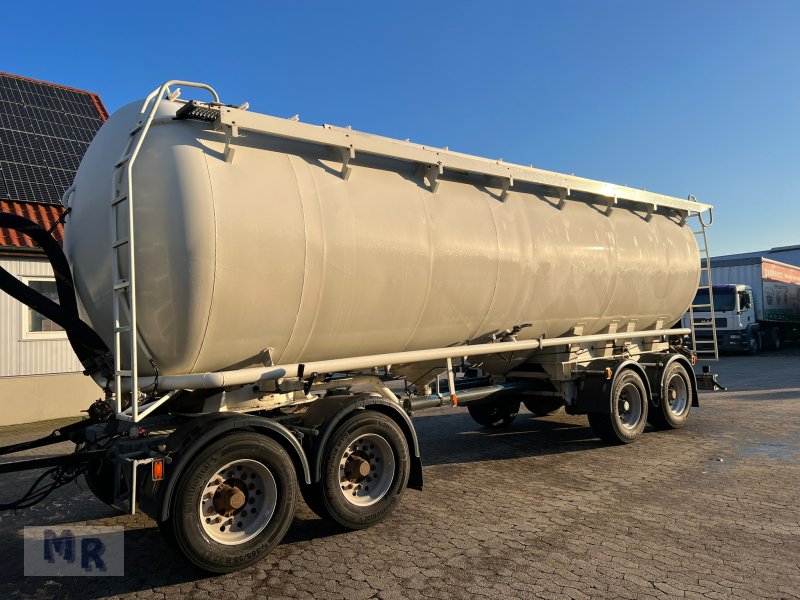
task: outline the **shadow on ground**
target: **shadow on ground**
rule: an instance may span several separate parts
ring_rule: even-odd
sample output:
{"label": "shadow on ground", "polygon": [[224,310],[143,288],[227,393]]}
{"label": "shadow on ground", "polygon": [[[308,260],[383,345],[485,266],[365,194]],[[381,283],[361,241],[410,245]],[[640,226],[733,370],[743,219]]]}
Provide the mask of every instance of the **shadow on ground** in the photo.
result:
{"label": "shadow on ground", "polygon": [[[318,518],[303,505],[280,549],[258,565],[238,575],[215,577],[195,569],[169,548],[153,523],[143,516],[119,515],[98,501],[85,489],[73,484],[57,491],[43,503],[15,515],[0,513],[0,553],[5,559],[4,577],[0,582],[0,598],[88,598],[135,593],[175,586],[168,595],[180,596],[183,586],[218,592],[235,585],[236,577],[258,577],[277,569],[278,561],[305,546],[304,541],[332,538],[343,534],[339,529]],[[605,446],[593,434],[584,417],[575,417],[560,413],[540,420],[523,411],[507,429],[493,431],[481,428],[472,421],[465,409],[440,408],[417,413],[415,420],[424,464],[428,467],[514,459],[526,459],[595,451]],[[22,561],[23,551],[22,528],[23,524],[60,526],[87,522],[96,525],[124,525],[126,529],[126,576],[111,578],[24,578]],[[738,401],[725,404],[727,411],[737,410],[738,402],[779,400],[796,397],[800,385],[799,352],[794,349],[785,353],[758,357],[726,357],[713,369],[720,372],[720,380],[732,390],[717,397]],[[716,422],[705,424],[708,440],[732,432],[733,425],[714,410],[715,395],[702,394],[699,416],[716,415]],[[745,449],[747,454],[783,460],[794,447],[787,440],[788,450],[759,437]],[[3,478],[2,500],[7,500],[24,492],[34,475],[22,475]],[[316,559],[313,549],[305,548],[299,564],[312,564]],[[697,431],[688,431],[685,438],[695,443],[703,442]],[[775,378],[776,368],[783,374]],[[542,469],[550,463],[541,461]]]}
{"label": "shadow on ground", "polygon": [[[45,502],[25,511],[19,517],[9,514],[0,515],[0,553],[6,560],[5,578],[0,584],[0,597],[48,598],[59,597],[94,597],[126,594],[161,587],[216,578],[193,567],[168,546],[153,523],[142,517],[121,515],[95,499],[83,484],[72,484],[56,492]],[[541,419],[523,411],[510,426],[499,431],[482,428],[473,422],[465,409],[455,408],[421,413],[415,418],[424,464],[428,466],[540,456],[594,449],[603,445],[585,424],[575,423],[576,418],[561,413]],[[125,525],[126,576],[102,578],[60,578],[53,580],[36,577],[24,578],[22,524],[57,527],[88,522],[95,525]],[[317,517],[303,506],[282,544],[287,545],[344,534],[343,530]],[[24,473],[19,476],[13,493],[21,493],[33,479],[35,474]],[[13,491],[7,488],[2,495],[8,500]]]}

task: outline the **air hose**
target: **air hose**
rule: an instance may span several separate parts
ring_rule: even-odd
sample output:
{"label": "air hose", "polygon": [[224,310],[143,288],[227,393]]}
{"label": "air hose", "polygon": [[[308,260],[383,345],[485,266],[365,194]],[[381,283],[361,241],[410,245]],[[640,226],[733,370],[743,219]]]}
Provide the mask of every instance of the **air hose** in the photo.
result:
{"label": "air hose", "polygon": [[96,375],[109,379],[113,376],[113,362],[112,355],[108,347],[94,330],[80,318],[77,305],[77,298],[70,267],[62,248],[50,232],[37,223],[15,214],[0,212],[0,227],[16,231],[30,238],[44,251],[54,272],[59,302],[56,303],[19,280],[0,266],[0,289],[22,303],[56,323],[63,328],[74,351],[85,370],[85,374],[95,377]]}

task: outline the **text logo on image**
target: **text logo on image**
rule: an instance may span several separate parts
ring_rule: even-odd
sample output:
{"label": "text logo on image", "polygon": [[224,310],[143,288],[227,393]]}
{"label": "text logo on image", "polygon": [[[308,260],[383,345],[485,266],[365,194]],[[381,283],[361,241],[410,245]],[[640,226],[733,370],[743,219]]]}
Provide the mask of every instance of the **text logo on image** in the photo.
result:
{"label": "text logo on image", "polygon": [[98,526],[76,526],[63,525],[46,527],[24,527],[24,576],[124,576],[124,528],[119,526],[108,527]]}

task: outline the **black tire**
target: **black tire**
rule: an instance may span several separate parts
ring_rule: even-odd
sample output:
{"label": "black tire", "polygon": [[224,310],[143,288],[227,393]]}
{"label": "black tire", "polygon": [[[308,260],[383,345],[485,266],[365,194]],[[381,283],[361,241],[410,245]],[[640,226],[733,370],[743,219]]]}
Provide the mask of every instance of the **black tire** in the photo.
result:
{"label": "black tire", "polygon": [[781,339],[779,330],[776,328],[771,330],[770,335],[770,347],[774,350],[780,350],[781,346]]}
{"label": "black tire", "polygon": [[113,505],[114,500],[115,470],[114,465],[105,460],[101,460],[90,464],[84,474],[85,481],[90,491],[102,502],[116,509]]}
{"label": "black tire", "polygon": [[760,336],[758,332],[752,332],[750,342],[747,351],[748,355],[756,355],[760,351],[761,347],[761,341]]}
{"label": "black tire", "polygon": [[644,430],[647,420],[649,400],[645,384],[638,372],[628,368],[619,373],[614,382],[609,399],[610,403],[610,413],[588,413],[588,419],[591,427],[595,434],[603,440],[612,444],[627,444],[633,442],[640,437]]}
{"label": "black tire", "polygon": [[[112,508],[119,510],[117,507],[113,506],[114,498],[115,474],[115,469],[113,464],[105,460],[98,460],[87,465],[83,475],[86,485],[96,498]],[[101,445],[81,443],[76,446],[76,452],[80,452],[88,450],[96,450],[101,448]]]}
{"label": "black tire", "polygon": [[[282,540],[291,525],[297,502],[297,478],[293,464],[285,449],[274,440],[254,432],[236,431],[214,441],[197,453],[181,473],[171,501],[171,517],[158,525],[168,543],[199,568],[214,573],[226,573],[241,569],[262,559]],[[227,517],[205,512],[204,503],[213,496],[204,492],[218,481],[223,481],[217,472],[231,464],[232,472],[243,464],[253,469],[253,473],[244,468],[225,479],[223,485],[240,486],[242,478],[249,481],[248,474],[258,485],[243,484],[244,506]],[[250,538],[238,543],[223,544],[209,534],[208,521],[212,518],[231,519],[227,535],[235,534],[236,524],[240,528],[247,519],[268,519],[261,529],[253,531]],[[269,517],[262,516],[268,511],[253,511],[257,499],[274,510]],[[261,492],[261,479],[255,477],[259,472],[271,487]],[[202,524],[201,512],[209,515]]]}
{"label": "black tire", "polygon": [[686,425],[691,408],[693,394],[692,379],[684,365],[678,362],[672,362],[663,373],[661,384],[663,393],[658,406],[650,405],[648,418],[651,424],[660,429],[677,429]]}
{"label": "black tire", "polygon": [[[322,458],[320,481],[302,488],[303,496],[309,508],[321,517],[349,530],[365,529],[387,518],[398,505],[406,489],[410,472],[410,456],[408,442],[401,428],[391,417],[374,410],[359,410],[340,424],[327,441]],[[355,471],[363,464],[370,466],[368,473],[363,475]]]}
{"label": "black tire", "polygon": [[539,397],[522,400],[522,402],[527,409],[537,417],[544,417],[556,413],[563,407],[563,403],[560,398],[552,397]]}
{"label": "black tire", "polygon": [[494,402],[466,404],[470,415],[479,425],[489,428],[501,428],[509,425],[516,417],[519,411],[520,401],[512,399],[505,399]]}

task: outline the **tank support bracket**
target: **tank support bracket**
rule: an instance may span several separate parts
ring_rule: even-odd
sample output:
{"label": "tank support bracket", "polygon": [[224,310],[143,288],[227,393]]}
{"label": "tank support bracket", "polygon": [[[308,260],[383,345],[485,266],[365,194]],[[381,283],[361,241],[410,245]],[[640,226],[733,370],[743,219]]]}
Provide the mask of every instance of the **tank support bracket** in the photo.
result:
{"label": "tank support bracket", "polygon": [[233,159],[235,152],[235,148],[232,147],[231,143],[233,138],[238,137],[239,135],[238,127],[236,125],[226,126],[225,135],[224,162],[231,163]]}
{"label": "tank support bracket", "polygon": [[350,161],[355,158],[355,148],[351,145],[348,147],[340,147],[342,158],[342,166],[341,175],[343,180],[348,180],[350,176],[352,169],[350,165]]}
{"label": "tank support bracket", "polygon": [[507,178],[501,178],[501,184],[502,190],[499,198],[501,202],[506,202],[510,188],[514,186],[514,181],[512,176]]}
{"label": "tank support bracket", "polygon": [[425,176],[428,180],[431,192],[436,194],[439,184],[438,180],[439,176],[443,174],[443,166],[441,162],[433,165],[426,166],[424,172]]}
{"label": "tank support bracket", "polygon": [[568,188],[559,188],[559,203],[556,207],[560,210],[563,210],[566,204],[566,198],[571,195],[571,190]]}

